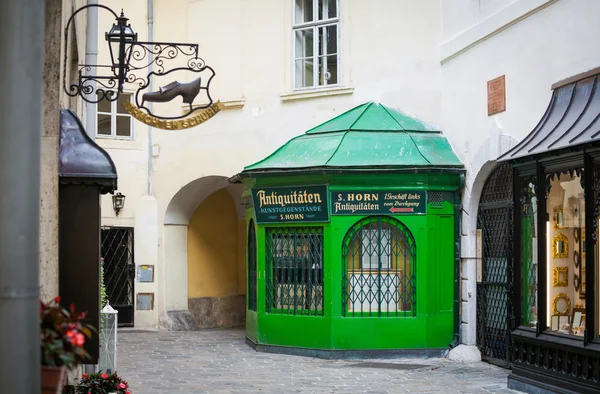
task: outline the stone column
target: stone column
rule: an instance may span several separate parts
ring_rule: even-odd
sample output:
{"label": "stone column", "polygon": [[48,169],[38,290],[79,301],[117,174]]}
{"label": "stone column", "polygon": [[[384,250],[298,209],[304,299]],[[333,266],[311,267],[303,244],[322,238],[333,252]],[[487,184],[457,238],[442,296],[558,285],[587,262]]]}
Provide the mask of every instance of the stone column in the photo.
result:
{"label": "stone column", "polygon": [[44,43],[43,118],[41,154],[41,187],[40,210],[40,252],[39,256],[40,272],[41,296],[42,300],[48,300],[58,295],[58,190],[59,170],[58,166],[60,119],[60,80],[62,24],[62,0],[46,0]]}
{"label": "stone column", "polygon": [[2,324],[0,339],[0,389],[3,393],[20,394],[40,393],[39,268],[40,152],[43,82],[44,0],[0,0],[0,40],[2,47],[0,54],[0,85],[2,89],[0,97],[0,178],[2,189],[0,200],[0,320]]}

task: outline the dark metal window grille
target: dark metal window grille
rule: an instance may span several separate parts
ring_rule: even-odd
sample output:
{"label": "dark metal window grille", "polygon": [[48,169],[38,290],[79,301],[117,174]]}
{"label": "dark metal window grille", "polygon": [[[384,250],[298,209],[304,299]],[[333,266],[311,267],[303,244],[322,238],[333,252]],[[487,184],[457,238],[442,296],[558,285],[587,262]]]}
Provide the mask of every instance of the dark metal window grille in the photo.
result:
{"label": "dark metal window grille", "polygon": [[323,227],[291,227],[289,228],[268,228],[266,235],[266,307],[267,313],[280,314],[308,315],[323,315]]}
{"label": "dark metal window grille", "polygon": [[253,220],[251,220],[249,225],[248,234],[248,271],[248,310],[257,311],[257,261],[256,238],[255,225]]}
{"label": "dark metal window grille", "polygon": [[429,204],[431,208],[443,208],[443,203],[444,201],[443,196],[443,192],[439,191],[429,191],[428,194]]}
{"label": "dark metal window grille", "polygon": [[482,260],[481,264],[482,274],[481,282],[477,286],[477,345],[481,352],[484,360],[504,366],[508,365],[510,338],[509,321],[512,301],[511,296],[513,288],[512,273],[513,263],[512,250],[513,242],[512,238],[513,204],[513,181],[512,168],[508,163],[497,168],[490,176],[484,186],[481,197],[478,215],[478,228],[482,229]]}
{"label": "dark metal window grille", "polygon": [[102,228],[102,234],[101,255],[104,260],[104,282],[110,305],[114,308],[119,311],[119,326],[133,326],[134,287],[135,265],[133,251],[133,228]]}
{"label": "dark metal window grille", "polygon": [[359,220],[347,233],[342,244],[343,269],[342,274],[342,307],[345,316],[367,316],[396,317],[416,316],[416,244],[410,231],[399,220],[386,216],[375,216]]}

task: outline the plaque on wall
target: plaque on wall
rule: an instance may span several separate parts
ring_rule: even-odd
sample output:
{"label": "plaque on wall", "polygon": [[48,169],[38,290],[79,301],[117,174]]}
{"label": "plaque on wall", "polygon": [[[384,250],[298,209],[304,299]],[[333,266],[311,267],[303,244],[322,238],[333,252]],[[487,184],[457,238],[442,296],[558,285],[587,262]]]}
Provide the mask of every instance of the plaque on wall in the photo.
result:
{"label": "plaque on wall", "polygon": [[499,77],[494,79],[487,82],[488,116],[490,116],[502,112],[506,110],[506,102],[505,79],[505,74]]}

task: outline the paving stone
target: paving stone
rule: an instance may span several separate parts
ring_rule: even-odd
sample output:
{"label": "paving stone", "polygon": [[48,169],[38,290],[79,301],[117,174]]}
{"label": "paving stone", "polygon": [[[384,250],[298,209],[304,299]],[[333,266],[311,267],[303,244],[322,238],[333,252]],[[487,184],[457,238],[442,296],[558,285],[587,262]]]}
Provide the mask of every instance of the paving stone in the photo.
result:
{"label": "paving stone", "polygon": [[[235,394],[266,393],[428,393],[518,393],[507,388],[507,370],[481,362],[464,364],[446,359],[330,360],[256,352],[245,344],[244,331],[237,329],[191,331],[146,331],[121,329],[118,338],[118,373],[129,382],[134,394],[231,393]],[[409,370],[396,368],[391,364],[419,364],[418,369]],[[365,362],[371,363],[369,368],[354,366]]]}

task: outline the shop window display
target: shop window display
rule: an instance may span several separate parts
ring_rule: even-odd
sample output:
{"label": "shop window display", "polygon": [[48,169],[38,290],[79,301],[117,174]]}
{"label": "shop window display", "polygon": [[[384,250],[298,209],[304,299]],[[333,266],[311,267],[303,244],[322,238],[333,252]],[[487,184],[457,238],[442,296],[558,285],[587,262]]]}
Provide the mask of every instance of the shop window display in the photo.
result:
{"label": "shop window display", "polygon": [[546,210],[547,214],[546,231],[546,278],[541,279],[546,281],[547,299],[546,317],[549,331],[567,335],[583,336],[585,324],[585,289],[582,277],[585,273],[585,250],[584,246],[585,234],[585,206],[583,180],[583,173],[581,169],[547,174],[547,185]]}
{"label": "shop window display", "polygon": [[323,316],[323,227],[279,227],[267,229],[266,260],[266,298],[267,312],[275,314],[311,315]]}

